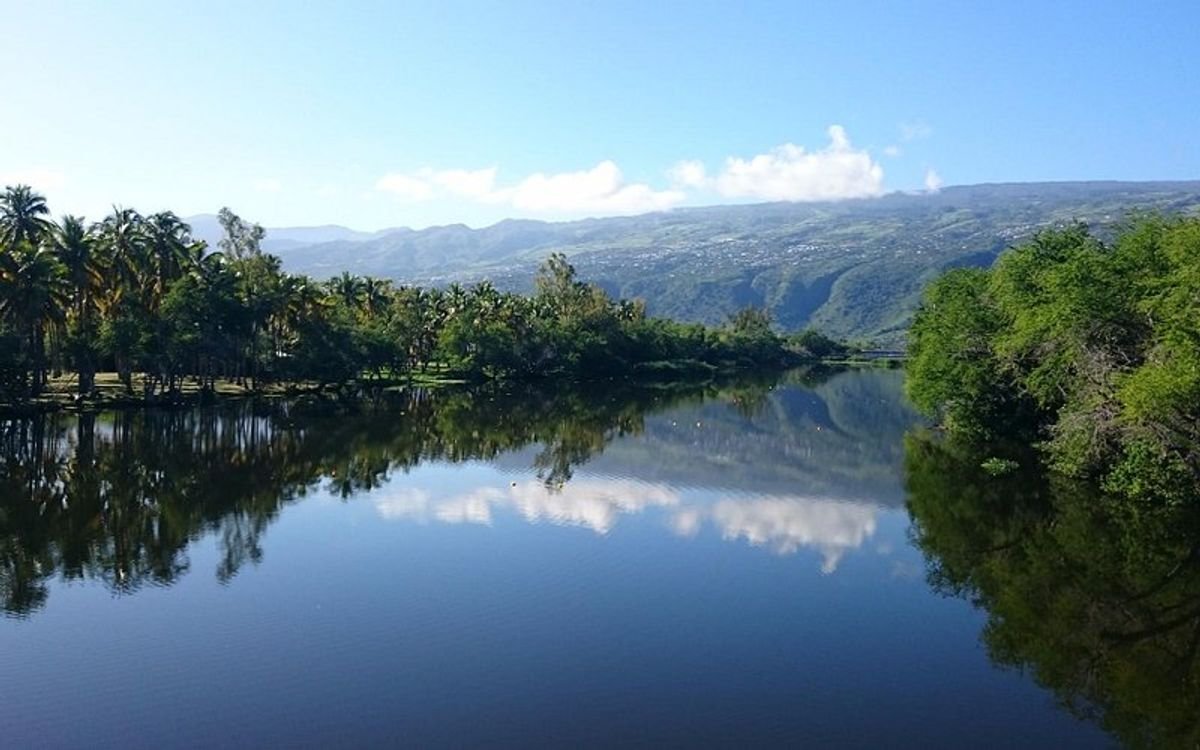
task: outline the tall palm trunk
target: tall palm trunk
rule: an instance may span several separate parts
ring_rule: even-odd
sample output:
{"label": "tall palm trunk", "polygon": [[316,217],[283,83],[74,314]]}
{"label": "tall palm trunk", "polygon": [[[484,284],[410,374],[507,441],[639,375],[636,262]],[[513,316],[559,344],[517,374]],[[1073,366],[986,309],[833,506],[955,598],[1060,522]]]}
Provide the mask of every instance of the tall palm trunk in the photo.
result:
{"label": "tall palm trunk", "polygon": [[31,397],[40,396],[46,383],[44,330],[41,322],[36,322],[31,325],[29,337],[29,347],[31,359],[31,377],[29,383],[29,392]]}
{"label": "tall palm trunk", "polygon": [[79,322],[79,340],[76,345],[76,365],[79,395],[85,397],[91,394],[94,389],[96,364],[93,348],[93,342],[94,338],[89,299],[82,295],[77,305],[76,318]]}

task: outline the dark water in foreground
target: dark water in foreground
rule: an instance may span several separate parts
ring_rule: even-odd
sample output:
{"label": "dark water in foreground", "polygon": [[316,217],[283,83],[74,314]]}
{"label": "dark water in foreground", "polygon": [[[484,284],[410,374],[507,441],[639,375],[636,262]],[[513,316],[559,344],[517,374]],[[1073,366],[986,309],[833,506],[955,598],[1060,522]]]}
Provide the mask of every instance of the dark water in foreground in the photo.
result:
{"label": "dark water in foreground", "polygon": [[[1032,612],[1024,630],[1007,597],[1060,602],[1057,582],[992,580],[1003,568],[988,511],[1006,516],[1003,533],[1033,538],[1006,509],[957,511],[948,499],[1008,491],[954,465],[939,449],[904,437],[917,421],[902,403],[897,373],[872,370],[692,392],[610,389],[602,394],[434,394],[352,409],[276,403],[170,413],[132,412],[5,423],[0,430],[0,604],[0,725],[4,746],[555,745],[1054,747],[1111,745],[1113,711],[1063,659],[1088,660],[1039,631],[1047,613]],[[1057,604],[1069,642],[1079,630],[1068,601]]]}

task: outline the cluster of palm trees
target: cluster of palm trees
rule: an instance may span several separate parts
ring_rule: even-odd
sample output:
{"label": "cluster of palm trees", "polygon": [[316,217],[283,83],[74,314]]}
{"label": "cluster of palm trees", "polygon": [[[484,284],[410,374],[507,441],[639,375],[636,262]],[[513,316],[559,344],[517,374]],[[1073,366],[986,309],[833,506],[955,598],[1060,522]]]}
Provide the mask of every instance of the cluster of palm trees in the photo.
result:
{"label": "cluster of palm trees", "polygon": [[580,282],[563,255],[551,256],[538,275],[535,295],[503,293],[487,281],[468,288],[454,284],[443,290],[394,286],[390,281],[345,274],[323,282],[283,272],[279,259],[260,251],[264,230],[223,208],[219,216],[225,234],[215,251],[193,237],[189,226],[170,210],[145,216],[129,208],[117,208],[96,224],[72,215],[52,222],[45,198],[26,185],[6,187],[0,200],[0,401],[39,396],[55,373],[70,375],[82,397],[94,393],[97,372],[115,372],[130,394],[139,380],[146,397],[178,393],[189,378],[208,390],[222,377],[255,387],[264,380],[313,381],[323,384],[412,372],[435,361],[461,374],[491,377],[529,377],[566,372],[593,375],[621,372],[655,360],[687,359],[711,366],[732,360],[780,360],[786,352],[764,316],[735,320],[723,330],[647,318],[642,302],[614,301],[598,287]]}
{"label": "cluster of palm trees", "polygon": [[190,227],[170,210],[145,216],[129,208],[116,208],[101,221],[91,224],[73,215],[52,222],[45,198],[26,185],[8,186],[0,196],[0,355],[4,359],[1,389],[35,397],[43,391],[52,372],[74,372],[80,394],[92,393],[97,371],[115,370],[130,391],[135,372],[141,372],[147,392],[176,389],[184,377],[192,376],[209,385],[219,376],[244,379],[279,370],[271,364],[292,354],[302,329],[315,334],[314,320],[330,317],[341,305],[355,314],[377,311],[392,291],[387,283],[347,276],[323,285],[282,273],[278,259],[258,251],[262,229],[247,225],[226,209],[220,216],[227,232],[220,251],[210,252],[204,242],[193,239]]}

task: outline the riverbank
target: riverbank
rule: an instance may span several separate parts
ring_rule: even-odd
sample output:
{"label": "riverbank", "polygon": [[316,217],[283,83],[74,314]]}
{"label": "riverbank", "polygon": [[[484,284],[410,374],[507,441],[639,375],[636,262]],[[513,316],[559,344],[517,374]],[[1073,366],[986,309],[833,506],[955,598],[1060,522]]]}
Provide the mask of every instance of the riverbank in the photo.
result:
{"label": "riverbank", "polygon": [[472,379],[435,363],[425,370],[390,378],[369,377],[340,383],[321,383],[314,381],[261,381],[251,387],[250,380],[217,379],[208,387],[193,379],[186,379],[173,391],[155,391],[147,395],[145,374],[134,373],[129,390],[116,373],[97,373],[93,395],[83,397],[77,392],[78,382],[73,375],[52,376],[42,394],[27,400],[0,402],[0,417],[20,416],[59,411],[91,412],[118,409],[194,407],[224,401],[254,398],[291,398],[312,397],[351,400],[385,392],[413,388],[447,388],[486,384],[502,386],[536,384],[560,380],[575,383],[597,383],[617,380],[661,387],[676,384],[689,387],[757,373],[776,375],[797,368],[836,368],[886,366],[891,364],[880,360],[836,358],[818,359],[796,357],[785,362],[765,363],[746,361],[718,366],[695,360],[658,361],[640,364],[625,376],[604,375],[593,378],[570,375],[524,378]]}

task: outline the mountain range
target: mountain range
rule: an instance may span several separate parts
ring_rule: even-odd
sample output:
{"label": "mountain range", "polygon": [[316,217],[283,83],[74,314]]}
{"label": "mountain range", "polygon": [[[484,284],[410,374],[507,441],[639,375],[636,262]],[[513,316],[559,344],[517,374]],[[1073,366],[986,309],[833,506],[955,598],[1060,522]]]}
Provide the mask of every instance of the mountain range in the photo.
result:
{"label": "mountain range", "polygon": [[[1081,220],[1103,233],[1135,212],[1200,213],[1200,181],[1185,182],[1068,182],[991,184],[951,187],[932,193],[895,193],[876,198],[820,203],[776,203],[689,208],[635,216],[560,222],[510,219],[478,230],[461,225],[359,232],[338,226],[269,229],[263,249],[281,256],[285,269],[322,279],[346,272],[390,278],[405,284],[445,285],[490,279],[501,289],[526,290],[541,260],[553,252],[565,252],[585,280],[596,282],[614,295],[644,298],[650,313],[715,324],[748,304],[768,308],[782,330],[814,326],[832,335],[889,347],[899,347],[924,284],[949,267],[989,265],[1002,250],[1044,228]],[[195,236],[215,245],[221,231],[213,215],[190,217]]]}

